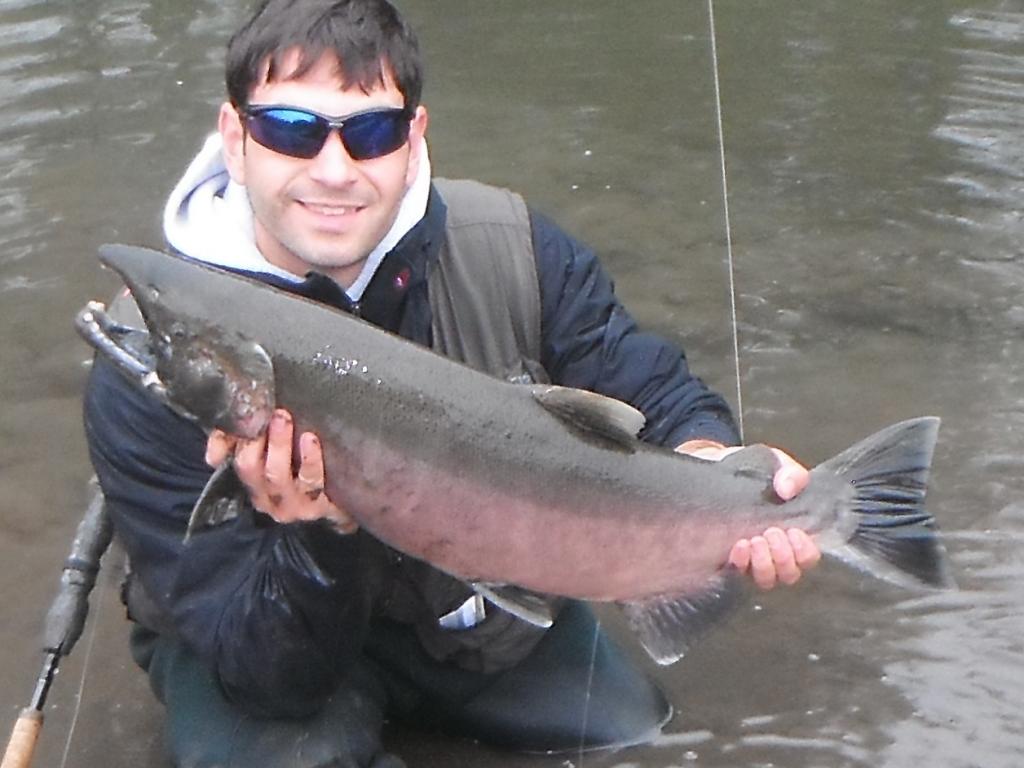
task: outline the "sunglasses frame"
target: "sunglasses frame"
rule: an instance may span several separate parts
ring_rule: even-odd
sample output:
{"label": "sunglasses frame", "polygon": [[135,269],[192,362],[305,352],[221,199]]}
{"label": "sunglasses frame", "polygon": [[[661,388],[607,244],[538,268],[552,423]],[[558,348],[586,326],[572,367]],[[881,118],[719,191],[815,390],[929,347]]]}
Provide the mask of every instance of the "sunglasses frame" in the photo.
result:
{"label": "sunglasses frame", "polygon": [[[342,116],[327,115],[308,108],[285,104],[250,104],[239,110],[245,130],[259,144],[276,153],[301,159],[311,159],[319,153],[333,131],[337,131],[340,139],[351,158],[357,161],[373,159],[391,154],[407,142],[413,116],[406,107],[382,106],[368,108]],[[280,147],[271,146],[260,141],[249,126],[250,121],[259,119],[259,116],[275,110],[287,110],[316,118],[314,123],[320,130],[326,124],[322,140],[314,153],[309,155],[283,151]],[[396,119],[401,118],[406,125],[402,141],[389,150],[377,155],[363,156],[363,153],[353,153],[345,137],[344,126],[354,119],[375,114],[395,115]]]}

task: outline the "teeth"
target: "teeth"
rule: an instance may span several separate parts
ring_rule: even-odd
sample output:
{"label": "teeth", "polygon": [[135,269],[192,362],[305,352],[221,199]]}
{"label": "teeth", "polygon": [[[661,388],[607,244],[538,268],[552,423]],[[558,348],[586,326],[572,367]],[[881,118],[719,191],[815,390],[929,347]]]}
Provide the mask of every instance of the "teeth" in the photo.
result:
{"label": "teeth", "polygon": [[322,205],[307,203],[306,207],[315,213],[327,216],[341,216],[355,211],[357,208],[350,206],[336,206]]}

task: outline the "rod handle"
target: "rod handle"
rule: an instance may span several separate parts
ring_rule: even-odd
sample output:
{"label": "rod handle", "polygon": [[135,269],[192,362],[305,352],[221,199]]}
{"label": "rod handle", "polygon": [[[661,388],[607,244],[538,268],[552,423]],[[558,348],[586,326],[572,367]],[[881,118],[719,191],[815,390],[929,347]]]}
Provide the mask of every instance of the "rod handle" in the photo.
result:
{"label": "rod handle", "polygon": [[21,713],[13,728],[0,768],[28,768],[31,764],[36,746],[43,722],[43,713],[33,708],[25,708]]}

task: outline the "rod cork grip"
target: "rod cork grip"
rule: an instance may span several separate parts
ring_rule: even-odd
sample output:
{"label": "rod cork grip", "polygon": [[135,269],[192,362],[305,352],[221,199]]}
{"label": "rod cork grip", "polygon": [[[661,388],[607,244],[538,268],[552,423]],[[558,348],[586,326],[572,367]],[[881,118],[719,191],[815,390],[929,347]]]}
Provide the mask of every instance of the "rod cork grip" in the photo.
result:
{"label": "rod cork grip", "polygon": [[21,713],[13,728],[0,768],[28,768],[31,764],[36,746],[43,722],[43,713],[32,708],[25,708]]}

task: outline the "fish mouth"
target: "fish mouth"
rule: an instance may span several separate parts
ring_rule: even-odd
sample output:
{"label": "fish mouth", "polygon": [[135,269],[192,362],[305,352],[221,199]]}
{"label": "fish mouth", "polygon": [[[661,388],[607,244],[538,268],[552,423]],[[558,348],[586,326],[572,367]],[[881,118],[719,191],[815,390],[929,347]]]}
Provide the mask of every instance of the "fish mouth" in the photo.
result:
{"label": "fish mouth", "polygon": [[[184,261],[210,270],[199,262],[145,248],[123,245],[107,245],[100,247],[100,262],[120,275],[134,299],[134,307],[126,295],[108,307],[92,301],[77,315],[76,326],[85,340],[114,365],[118,371],[178,413],[208,429],[218,429],[243,438],[255,438],[266,430],[275,404],[275,385],[272,359],[257,342],[220,328],[201,314],[194,316],[189,305],[189,282],[195,275],[182,270]],[[136,326],[122,324],[120,315],[131,313]]]}
{"label": "fish mouth", "polygon": [[149,252],[145,249],[119,245],[102,245],[99,250],[99,259],[102,265],[115,271],[127,288],[116,297],[109,307],[102,302],[90,301],[75,317],[75,326],[82,338],[113,364],[117,370],[146,389],[161,395],[166,401],[167,389],[158,376],[158,351],[154,345],[154,339],[161,330],[155,327],[153,312],[160,291],[154,286],[146,284],[143,273],[151,271],[142,268]]}
{"label": "fish mouth", "polygon": [[182,416],[192,419],[192,415],[178,406],[171,398],[167,387],[158,375],[156,368],[156,355],[148,332],[113,319],[103,303],[91,300],[75,317],[75,326],[81,337],[100,354],[113,364],[117,371],[141,388],[153,394],[156,398]]}

